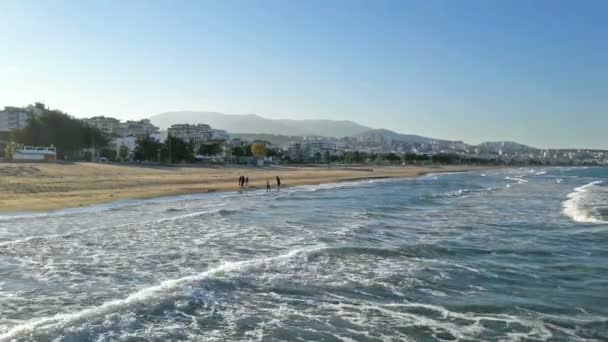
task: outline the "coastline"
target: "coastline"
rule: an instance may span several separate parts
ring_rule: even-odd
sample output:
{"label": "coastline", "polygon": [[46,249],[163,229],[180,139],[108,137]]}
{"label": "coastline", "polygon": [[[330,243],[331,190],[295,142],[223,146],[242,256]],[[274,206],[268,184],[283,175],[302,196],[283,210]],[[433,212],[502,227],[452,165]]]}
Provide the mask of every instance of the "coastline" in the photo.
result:
{"label": "coastline", "polygon": [[326,167],[281,167],[259,168],[232,166],[210,167],[150,166],[84,163],[66,164],[52,164],[20,163],[18,164],[0,164],[0,212],[40,212],[83,207],[98,204],[105,204],[121,200],[144,199],[202,193],[239,191],[237,180],[239,175],[247,175],[250,179],[249,189],[264,189],[267,178],[274,187],[276,175],[280,177],[284,187],[355,181],[370,179],[412,178],[434,173],[444,173],[489,170],[498,168],[494,166],[475,166],[459,165],[434,167],[418,166],[342,167],[338,166]]}

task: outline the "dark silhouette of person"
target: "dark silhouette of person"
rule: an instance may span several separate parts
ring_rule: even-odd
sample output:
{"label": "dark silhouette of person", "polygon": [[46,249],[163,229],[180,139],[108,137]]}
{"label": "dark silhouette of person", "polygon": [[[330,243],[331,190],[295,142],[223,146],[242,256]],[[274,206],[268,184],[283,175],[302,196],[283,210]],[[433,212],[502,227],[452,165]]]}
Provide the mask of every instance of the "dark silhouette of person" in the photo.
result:
{"label": "dark silhouette of person", "polygon": [[269,180],[267,180],[266,184],[267,192],[270,192],[271,190],[271,186]]}
{"label": "dark silhouette of person", "polygon": [[243,187],[244,181],[244,176],[240,175],[242,176],[239,176],[239,187]]}
{"label": "dark silhouette of person", "polygon": [[249,180],[248,175],[247,177],[246,175],[245,179],[244,183],[245,181],[245,186],[248,186]]}
{"label": "dark silhouette of person", "polygon": [[276,176],[277,187],[279,191],[281,186],[281,181],[279,177],[280,176]]}

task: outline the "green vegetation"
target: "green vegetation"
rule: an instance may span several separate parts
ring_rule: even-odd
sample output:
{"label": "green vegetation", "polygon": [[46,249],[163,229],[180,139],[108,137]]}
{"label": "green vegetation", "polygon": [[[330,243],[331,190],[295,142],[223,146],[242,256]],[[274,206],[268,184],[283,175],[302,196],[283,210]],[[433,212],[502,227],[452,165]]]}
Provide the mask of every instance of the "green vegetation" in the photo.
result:
{"label": "green vegetation", "polygon": [[163,143],[149,136],[142,136],[137,139],[133,155],[133,160],[141,162],[160,162],[169,163],[192,162],[194,159],[194,149],[193,145],[179,138],[169,136],[165,142]]}
{"label": "green vegetation", "polygon": [[163,145],[160,141],[153,138],[148,135],[137,137],[136,146],[133,152],[133,156],[134,160],[139,161],[160,161],[160,151]]}
{"label": "green vegetation", "polygon": [[245,144],[245,145],[233,147],[232,151],[232,155],[235,157],[247,157],[252,156],[251,147],[251,145],[249,145]]}
{"label": "green vegetation", "polygon": [[107,147],[111,138],[98,129],[85,124],[83,121],[57,110],[51,110],[45,109],[41,115],[31,117],[26,127],[20,130],[15,131],[14,138],[14,142],[25,145],[36,146],[53,146],[57,148],[58,159],[79,159],[83,157],[82,150],[93,146],[97,148]]}
{"label": "green vegetation", "polygon": [[164,162],[173,163],[188,162],[192,162],[194,159],[194,148],[192,144],[188,143],[181,139],[176,137],[169,136],[161,147],[160,152],[161,160]]}
{"label": "green vegetation", "polygon": [[219,142],[207,142],[209,143],[205,143],[201,144],[198,150],[198,154],[205,156],[214,156],[220,154],[222,151],[222,144]]}
{"label": "green vegetation", "polygon": [[116,154],[116,159],[119,161],[127,161],[129,158],[129,150],[127,146],[122,145],[117,149]]}

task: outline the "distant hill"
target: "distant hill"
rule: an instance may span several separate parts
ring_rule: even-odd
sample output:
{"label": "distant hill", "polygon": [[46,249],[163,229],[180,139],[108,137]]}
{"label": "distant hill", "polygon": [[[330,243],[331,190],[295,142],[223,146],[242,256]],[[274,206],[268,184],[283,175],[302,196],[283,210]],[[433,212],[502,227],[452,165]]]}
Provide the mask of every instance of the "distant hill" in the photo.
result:
{"label": "distant hill", "polygon": [[536,151],[539,149],[511,141],[497,141],[495,142],[484,142],[476,146],[482,150],[490,152],[496,152],[500,151],[504,153],[525,152],[531,152]]}
{"label": "distant hill", "polygon": [[374,129],[354,135],[355,138],[370,140],[390,142],[411,143],[429,143],[433,142],[440,143],[448,143],[451,142],[447,140],[435,139],[421,136],[417,135],[397,133],[393,131],[385,129]]}
{"label": "distant hill", "polygon": [[[456,141],[431,138],[412,134],[402,134],[386,129],[374,129],[364,126],[352,121],[268,119],[254,114],[238,115],[233,115],[214,112],[190,111],[163,112],[150,118],[153,124],[165,129],[174,124],[183,123],[194,124],[203,123],[210,124],[213,128],[227,130],[232,136],[250,140],[260,139],[269,141],[280,146],[286,145],[291,141],[300,141],[302,136],[313,137],[352,137],[366,141],[390,144],[395,143],[418,144],[423,143],[428,144],[432,142],[439,145],[449,146]],[[492,153],[534,152],[536,148],[510,141],[483,142],[477,146],[481,151]]]}
{"label": "distant hill", "polygon": [[210,125],[214,128],[226,130],[231,133],[246,133],[300,136],[344,137],[361,133],[372,129],[350,121],[318,120],[299,120],[277,119],[267,119],[254,114],[240,115],[230,115],[221,113],[213,112],[179,111],[181,112],[168,112],[152,116],[150,119],[152,123],[164,129],[174,124],[183,123],[188,123],[192,124],[205,123]]}
{"label": "distant hill", "polygon": [[236,139],[240,139],[246,141],[250,141],[261,140],[269,142],[277,146],[287,147],[293,142],[300,142],[305,139],[301,136],[290,136],[270,134],[257,133],[230,133],[231,138]]}

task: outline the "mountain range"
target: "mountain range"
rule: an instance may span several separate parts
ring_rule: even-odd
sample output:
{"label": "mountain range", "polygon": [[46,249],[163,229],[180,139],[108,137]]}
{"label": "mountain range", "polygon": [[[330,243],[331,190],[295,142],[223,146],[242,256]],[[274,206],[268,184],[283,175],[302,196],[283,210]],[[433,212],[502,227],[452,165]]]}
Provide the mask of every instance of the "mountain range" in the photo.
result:
{"label": "mountain range", "polygon": [[304,136],[339,137],[351,136],[371,130],[370,127],[363,126],[352,121],[315,120],[268,119],[254,114],[232,115],[214,112],[181,111],[177,112],[167,112],[152,116],[150,119],[152,123],[164,129],[178,123],[188,123],[192,124],[205,123],[210,125],[214,128],[222,129],[232,133],[280,134],[281,135]]}
{"label": "mountain range", "polygon": [[[150,117],[152,123],[164,129],[174,124],[184,123],[195,124],[205,123],[214,128],[226,130],[233,135],[245,138],[263,137],[269,140],[277,141],[289,140],[290,136],[295,137],[308,136],[341,138],[346,137],[353,137],[367,140],[400,143],[434,143],[447,146],[455,141],[437,139],[411,134],[402,134],[386,129],[375,129],[347,120],[340,121],[334,120],[304,120],[282,119],[269,119],[253,114],[230,115],[216,112],[196,111],[177,111],[161,113]],[[485,142],[476,146],[487,151],[516,151],[520,152],[536,150],[535,148],[509,141],[500,141],[496,142]]]}

